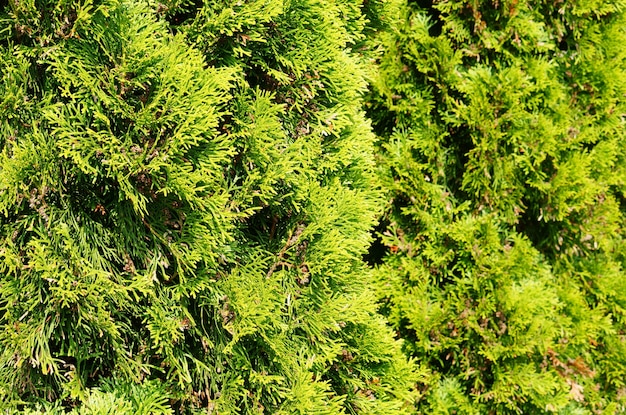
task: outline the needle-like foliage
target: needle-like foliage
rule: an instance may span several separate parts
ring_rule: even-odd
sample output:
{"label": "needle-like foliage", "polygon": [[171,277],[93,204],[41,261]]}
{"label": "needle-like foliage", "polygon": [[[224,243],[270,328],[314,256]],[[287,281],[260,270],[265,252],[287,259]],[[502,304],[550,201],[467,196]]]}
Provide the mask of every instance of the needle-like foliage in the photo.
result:
{"label": "needle-like foliage", "polygon": [[282,1],[20,1],[0,2],[0,406],[3,412],[98,414],[212,413],[217,414],[402,414],[411,405],[416,375],[376,309],[374,293],[366,288],[372,274],[362,259],[370,241],[370,231],[380,210],[373,155],[374,137],[360,107],[367,69],[353,47],[363,40],[364,20],[357,3],[349,1],[305,0]]}
{"label": "needle-like foliage", "polygon": [[368,109],[378,133],[384,138],[379,158],[389,202],[380,231],[386,254],[379,267],[379,297],[391,323],[407,341],[406,352],[431,371],[418,411],[436,414],[561,414],[624,413],[626,377],[624,234],[626,73],[624,2],[467,1],[389,1],[386,13],[388,28],[378,34],[380,76],[374,80]]}

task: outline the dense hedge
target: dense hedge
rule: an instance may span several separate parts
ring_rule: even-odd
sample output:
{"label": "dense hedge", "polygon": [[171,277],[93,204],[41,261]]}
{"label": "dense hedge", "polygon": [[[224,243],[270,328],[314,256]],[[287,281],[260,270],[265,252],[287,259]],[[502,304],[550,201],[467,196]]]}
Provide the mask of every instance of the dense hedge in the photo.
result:
{"label": "dense hedge", "polygon": [[333,0],[60,0],[0,1],[0,411],[6,413],[142,414],[177,413],[242,414],[614,414],[626,411],[626,249],[623,244],[626,179],[625,105],[626,65],[624,2]]}
{"label": "dense hedge", "polygon": [[159,413],[280,414],[406,413],[413,400],[414,373],[376,308],[375,297],[367,287],[370,271],[363,261],[381,201],[374,171],[373,134],[361,108],[367,68],[351,49],[363,40],[364,20],[355,2],[327,0],[166,2],[37,0],[0,2],[0,396],[2,413],[44,409],[51,412],[153,414]]}
{"label": "dense hedge", "polygon": [[388,29],[378,35],[380,76],[374,83],[368,106],[376,130],[382,138],[379,160],[389,200],[379,234],[387,253],[383,258],[373,250],[372,261],[378,261],[378,291],[384,313],[406,343],[406,352],[431,372],[418,405],[419,413],[495,414],[516,413],[621,413],[626,410],[626,365],[624,209],[626,182],[626,139],[624,126],[626,83],[626,38],[623,2],[550,2],[516,1],[433,1],[388,3]]}

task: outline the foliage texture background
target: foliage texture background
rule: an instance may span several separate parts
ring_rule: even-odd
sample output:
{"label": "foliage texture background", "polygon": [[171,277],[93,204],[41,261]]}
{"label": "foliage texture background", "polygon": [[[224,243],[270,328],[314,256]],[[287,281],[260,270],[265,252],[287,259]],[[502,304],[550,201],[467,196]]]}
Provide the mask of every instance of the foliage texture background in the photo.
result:
{"label": "foliage texture background", "polygon": [[0,403],[4,411],[153,414],[159,413],[284,414],[404,413],[413,400],[412,386],[417,377],[376,308],[375,295],[366,287],[372,272],[361,259],[370,242],[381,196],[374,172],[373,135],[361,107],[367,69],[352,49],[362,42],[365,20],[355,2],[318,0],[233,2],[55,1],[3,2],[0,11],[0,374]]}
{"label": "foliage texture background", "polygon": [[380,230],[381,244],[371,260],[381,262],[377,270],[381,309],[406,343],[405,351],[431,372],[417,411],[438,414],[560,413],[565,414],[624,413],[626,400],[625,385],[626,353],[624,309],[626,302],[623,243],[625,166],[624,114],[625,69],[623,2],[553,2],[515,1],[405,1],[386,3],[388,29],[378,33],[380,78],[375,79],[368,105],[377,132],[382,138],[379,157],[388,203]]}
{"label": "foliage texture background", "polygon": [[141,414],[203,413],[222,414],[617,414],[626,411],[626,281],[623,237],[626,177],[624,123],[626,35],[622,1],[486,1],[218,0],[214,1],[0,0],[0,410],[6,413]]}

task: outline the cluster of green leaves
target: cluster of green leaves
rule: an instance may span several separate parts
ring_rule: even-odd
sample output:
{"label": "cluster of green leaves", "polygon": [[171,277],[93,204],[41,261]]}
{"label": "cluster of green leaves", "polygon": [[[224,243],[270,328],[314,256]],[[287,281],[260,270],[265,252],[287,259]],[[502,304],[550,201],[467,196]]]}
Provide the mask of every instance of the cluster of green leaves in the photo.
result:
{"label": "cluster of green leaves", "polygon": [[378,268],[378,296],[391,324],[407,342],[406,351],[430,371],[418,410],[434,414],[539,413],[622,413],[626,407],[626,282],[624,246],[625,158],[626,70],[624,2],[462,1],[388,2],[387,29],[378,34],[380,76],[374,80],[367,108],[382,139],[380,154],[381,175],[388,193],[388,204],[380,232],[387,251]]}
{"label": "cluster of green leaves", "polygon": [[353,48],[363,40],[364,19],[356,2],[319,0],[187,1],[11,1],[0,3],[0,408],[4,412],[24,411],[87,414],[131,413],[308,414],[405,414],[414,399],[412,387],[418,378],[376,310],[376,296],[367,288],[372,274],[362,260],[381,201],[374,170],[373,135],[360,107],[367,69]]}

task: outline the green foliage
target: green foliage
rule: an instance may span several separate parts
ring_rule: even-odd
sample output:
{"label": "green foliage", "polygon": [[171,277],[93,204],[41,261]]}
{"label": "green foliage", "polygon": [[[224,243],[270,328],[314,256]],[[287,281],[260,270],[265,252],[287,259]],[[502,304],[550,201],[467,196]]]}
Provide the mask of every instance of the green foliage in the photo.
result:
{"label": "green foliage", "polygon": [[235,2],[81,2],[11,1],[0,9],[0,362],[0,408],[7,413],[20,411],[87,414],[121,413],[318,414],[405,414],[414,400],[413,386],[420,375],[405,359],[382,318],[376,314],[376,299],[368,287],[373,273],[362,260],[381,201],[374,171],[373,135],[360,107],[367,69],[351,47],[363,41],[364,19],[357,4],[349,1],[302,0]]}
{"label": "green foliage", "polygon": [[[624,124],[626,84],[624,2],[448,1],[253,0],[73,1],[0,1],[0,410],[7,413],[138,414],[349,414],[620,413],[626,411],[626,280],[623,235],[626,176]],[[380,214],[381,258],[371,249],[375,272],[362,259],[371,242],[370,232]],[[362,107],[368,81],[371,87],[365,107],[381,140],[378,145]]]}
{"label": "green foliage", "polygon": [[617,2],[464,2],[436,1],[430,2],[390,2],[387,6],[388,28],[378,34],[380,76],[374,79],[367,108],[378,133],[384,138],[380,153],[381,173],[389,199],[380,236],[388,251],[378,269],[378,296],[392,325],[407,342],[405,350],[433,374],[422,385],[426,392],[417,409],[426,413],[622,413],[625,409],[624,276],[623,219],[624,197],[624,102],[626,67],[623,3]]}

